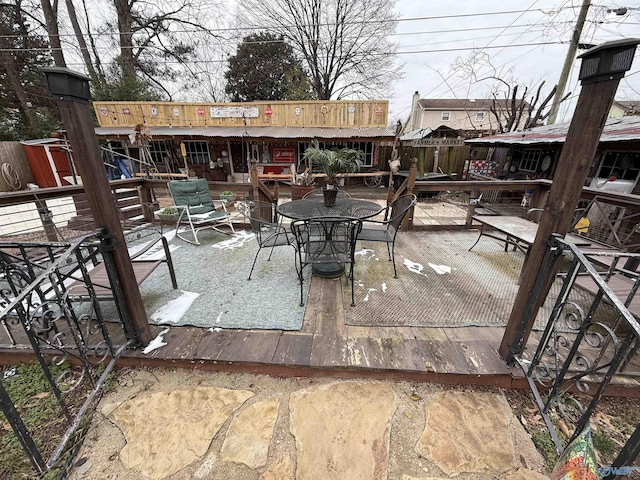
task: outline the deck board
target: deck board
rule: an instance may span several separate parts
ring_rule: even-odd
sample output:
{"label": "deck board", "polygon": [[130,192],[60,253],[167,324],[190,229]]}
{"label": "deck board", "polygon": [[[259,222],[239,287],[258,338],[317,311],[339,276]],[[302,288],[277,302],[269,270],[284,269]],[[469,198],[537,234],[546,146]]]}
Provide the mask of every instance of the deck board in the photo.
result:
{"label": "deck board", "polygon": [[[463,327],[455,328],[355,326],[345,325],[345,314],[342,299],[341,279],[319,279],[314,276],[301,331],[212,329],[185,326],[169,328],[163,337],[167,345],[146,354],[134,349],[126,350],[119,363],[126,365],[150,365],[191,366],[196,362],[203,368],[221,370],[233,368],[237,371],[258,371],[275,374],[316,375],[371,375],[387,379],[391,375],[401,378],[447,383],[496,385],[502,387],[527,388],[519,368],[506,366],[497,353],[504,329],[500,327]],[[0,362],[5,363],[31,355],[28,351],[9,347],[4,336],[0,341]],[[640,391],[640,382],[630,377],[617,382],[610,388],[613,394],[635,395],[628,388]],[[124,336],[120,323],[110,322],[106,325],[114,344],[123,344]],[[531,334],[525,356],[530,356],[542,334],[535,331]],[[153,337],[168,327],[151,325]],[[21,329],[14,329],[19,342],[24,343],[25,335]],[[629,367],[638,372],[638,356]]]}
{"label": "deck board", "polygon": [[216,359],[220,361],[252,363],[266,363],[271,361],[276,350],[280,336],[280,332],[276,331],[241,331],[232,336],[230,341],[226,342],[221,346],[220,351]]}
{"label": "deck board", "polygon": [[272,361],[275,364],[299,366],[306,366],[310,365],[311,352],[313,341],[313,335],[311,334],[292,332],[285,332],[280,336]]}

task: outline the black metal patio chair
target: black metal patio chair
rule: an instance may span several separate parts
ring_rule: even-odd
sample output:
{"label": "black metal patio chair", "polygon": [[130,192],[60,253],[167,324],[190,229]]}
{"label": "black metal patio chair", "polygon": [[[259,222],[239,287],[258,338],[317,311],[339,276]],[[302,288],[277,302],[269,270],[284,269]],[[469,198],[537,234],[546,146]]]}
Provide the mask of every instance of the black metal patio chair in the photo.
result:
{"label": "black metal patio chair", "polygon": [[340,264],[343,268],[348,264],[350,268],[347,278],[351,280],[351,293],[352,299],[351,306],[355,306],[353,271],[355,256],[355,250],[357,238],[362,226],[362,220],[340,217],[332,218],[326,217],[316,218],[292,221],[291,229],[296,241],[298,259],[296,266],[300,284],[300,305],[303,306],[303,271],[305,266],[310,265],[314,266]]}
{"label": "black metal patio chair", "polygon": [[267,261],[270,261],[274,248],[280,246],[292,246],[295,250],[295,245],[293,235],[284,228],[278,220],[275,208],[275,204],[266,202],[256,201],[240,202],[235,208],[242,213],[249,222],[258,244],[258,248],[248,278],[250,280],[259,254],[262,248],[272,248]]}
{"label": "black metal patio chair", "polygon": [[417,202],[417,195],[402,195],[395,200],[390,206],[391,212],[389,219],[385,221],[365,220],[361,231],[357,239],[363,241],[382,242],[386,243],[389,257],[389,261],[393,261],[394,273],[394,278],[398,278],[395,260],[395,242],[397,234],[401,227],[403,220],[411,208],[415,206]]}

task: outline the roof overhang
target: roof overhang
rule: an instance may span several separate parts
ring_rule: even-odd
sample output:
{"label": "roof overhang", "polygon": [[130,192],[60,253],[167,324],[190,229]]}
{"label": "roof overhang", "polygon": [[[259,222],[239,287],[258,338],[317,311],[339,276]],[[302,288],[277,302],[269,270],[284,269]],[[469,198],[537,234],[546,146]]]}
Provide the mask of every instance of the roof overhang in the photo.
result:
{"label": "roof overhang", "polygon": [[[507,147],[512,146],[545,145],[561,144],[565,142],[570,123],[561,123],[538,127],[529,130],[512,132],[466,140],[465,143],[474,146],[502,146]],[[600,138],[600,143],[607,143],[640,141],[640,115],[618,118],[611,118],[607,120],[602,134]]]}
{"label": "roof overhang", "polygon": [[[394,132],[386,127],[356,128],[330,128],[308,127],[253,127],[249,126],[229,127],[217,127],[213,126],[201,127],[151,127],[149,129],[154,138],[180,137],[213,138],[241,138],[304,139],[322,139],[326,140],[339,139],[373,139],[388,140],[394,138]],[[131,127],[98,127],[94,129],[99,138],[113,138],[133,135],[135,130]]]}

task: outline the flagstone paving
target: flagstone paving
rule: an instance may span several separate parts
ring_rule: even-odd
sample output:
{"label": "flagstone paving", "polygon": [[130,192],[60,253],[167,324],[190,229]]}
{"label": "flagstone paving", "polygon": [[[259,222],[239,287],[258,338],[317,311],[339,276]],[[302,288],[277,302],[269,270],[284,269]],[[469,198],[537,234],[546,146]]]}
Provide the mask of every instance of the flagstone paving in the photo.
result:
{"label": "flagstone paving", "polygon": [[542,474],[543,461],[525,431],[511,411],[502,392],[484,388],[482,392],[422,383],[314,378],[276,378],[260,375],[143,368],[125,369],[118,373],[114,388],[103,398],[76,461],[85,467],[71,472],[71,479],[232,479],[236,480],[350,479],[442,480],[453,477],[462,480],[535,480],[548,478]]}

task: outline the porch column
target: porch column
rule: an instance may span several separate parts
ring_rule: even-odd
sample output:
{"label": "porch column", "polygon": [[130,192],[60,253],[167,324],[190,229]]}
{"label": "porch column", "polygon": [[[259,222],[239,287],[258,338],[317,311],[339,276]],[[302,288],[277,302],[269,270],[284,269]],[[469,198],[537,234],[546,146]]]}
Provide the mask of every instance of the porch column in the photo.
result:
{"label": "porch column", "polygon": [[509,363],[513,363],[513,356],[521,353],[524,349],[538,312],[547,295],[553,281],[553,268],[544,282],[545,286],[537,298],[533,298],[534,285],[545,255],[546,243],[554,232],[564,236],[568,231],[603,130],[604,126],[620,80],[631,66],[636,47],[640,40],[627,39],[605,43],[587,51],[578,58],[583,58],[579,78],[583,85],[576,108],[556,170],[563,173],[555,177],[550,190],[549,199],[542,214],[534,243],[530,247],[528,259],[523,269],[520,285],[499,350],[500,356]]}
{"label": "porch column", "polygon": [[135,330],[137,340],[145,346],[152,340],[148,322],[121,227],[118,210],[106,176],[88,104],[90,98],[89,77],[62,67],[48,67],[41,70],[46,74],[49,91],[56,101],[70,142],[78,170],[81,177],[91,210],[97,226],[105,231],[106,235],[112,237],[111,243],[116,247],[113,252],[115,267],[124,296],[125,306]]}

